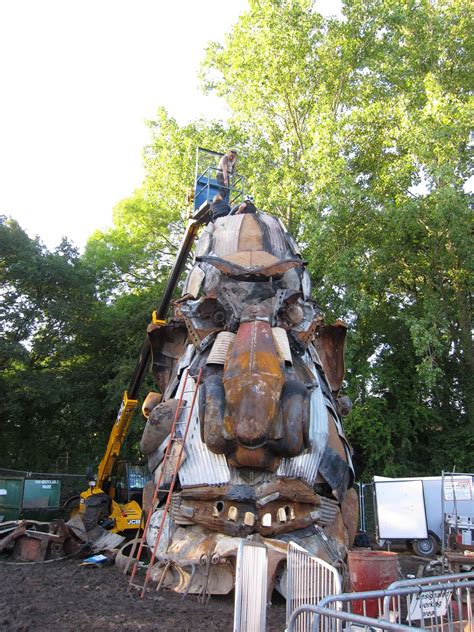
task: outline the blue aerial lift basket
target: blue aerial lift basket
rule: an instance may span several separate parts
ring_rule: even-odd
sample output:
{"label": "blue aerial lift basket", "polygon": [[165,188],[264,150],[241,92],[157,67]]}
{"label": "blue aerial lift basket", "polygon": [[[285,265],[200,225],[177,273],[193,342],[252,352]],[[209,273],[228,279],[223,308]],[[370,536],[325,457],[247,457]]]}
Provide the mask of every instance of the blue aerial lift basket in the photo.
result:
{"label": "blue aerial lift basket", "polygon": [[224,154],[199,147],[197,147],[196,154],[196,168],[194,198],[194,210],[198,209],[206,202],[210,203],[221,188],[225,188],[226,190],[228,201],[231,207],[244,200],[244,177],[234,173],[232,176],[228,187],[222,187],[217,181],[217,174],[219,161]]}

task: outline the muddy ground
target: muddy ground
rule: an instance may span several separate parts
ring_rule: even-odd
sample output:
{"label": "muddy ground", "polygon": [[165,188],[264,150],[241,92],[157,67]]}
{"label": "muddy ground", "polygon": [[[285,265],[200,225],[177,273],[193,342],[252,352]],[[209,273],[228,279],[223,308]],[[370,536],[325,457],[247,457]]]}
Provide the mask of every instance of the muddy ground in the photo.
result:
{"label": "muddy ground", "polygon": [[[115,566],[97,568],[80,566],[80,560],[74,559],[44,564],[6,564],[8,557],[0,556],[0,631],[16,632],[95,631],[158,631],[194,632],[231,631],[233,622],[233,595],[212,598],[207,605],[199,603],[196,596],[190,595],[184,599],[175,593],[162,591],[158,593],[151,591],[143,599],[127,591],[128,581]],[[282,632],[285,627],[285,601],[276,594],[267,614],[267,632]],[[415,573],[423,562],[418,558],[401,553],[400,558],[402,574]]]}
{"label": "muddy ground", "polygon": [[[0,564],[0,630],[12,632],[101,631],[146,631],[157,630],[183,632],[212,632],[218,630],[233,630],[233,596],[211,598],[207,605],[199,603],[196,596],[190,595],[184,599],[178,594],[167,591],[151,591],[142,599],[135,593],[128,593],[128,580],[116,566],[101,567],[79,566],[79,561],[74,559],[52,563],[32,565],[12,565]],[[284,630],[285,616],[285,604],[282,598],[277,598],[275,603],[268,611],[268,630],[274,632]]]}

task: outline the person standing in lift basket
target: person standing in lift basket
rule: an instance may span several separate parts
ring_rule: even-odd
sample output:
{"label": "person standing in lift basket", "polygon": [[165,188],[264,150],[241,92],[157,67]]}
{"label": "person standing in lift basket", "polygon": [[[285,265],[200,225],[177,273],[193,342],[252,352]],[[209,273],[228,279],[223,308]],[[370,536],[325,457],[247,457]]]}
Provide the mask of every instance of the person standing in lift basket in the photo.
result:
{"label": "person standing in lift basket", "polygon": [[219,193],[225,201],[229,202],[230,186],[230,180],[235,171],[235,167],[237,158],[237,154],[236,150],[230,150],[220,159],[217,170],[217,179],[219,186]]}

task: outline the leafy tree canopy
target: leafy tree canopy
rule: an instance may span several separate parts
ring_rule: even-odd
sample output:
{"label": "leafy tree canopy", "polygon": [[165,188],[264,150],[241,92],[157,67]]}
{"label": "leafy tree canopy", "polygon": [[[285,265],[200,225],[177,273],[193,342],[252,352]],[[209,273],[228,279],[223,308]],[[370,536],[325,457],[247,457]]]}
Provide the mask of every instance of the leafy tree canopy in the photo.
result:
{"label": "leafy tree canopy", "polygon": [[472,126],[473,7],[470,0],[344,0],[342,20],[326,19],[317,13],[315,0],[249,0],[249,7],[221,43],[208,44],[201,72],[204,89],[225,98],[232,113],[227,123],[200,120],[181,126],[161,108],[149,123],[150,141],[144,152],[145,175],[141,187],[115,207],[113,228],[92,234],[83,257],[66,241],[53,253],[36,240],[30,240],[15,222],[3,219],[0,228],[3,336],[0,351],[3,396],[0,407],[6,463],[43,468],[64,450],[74,450],[85,458],[100,457],[110,425],[138,353],[151,310],[155,308],[182,234],[188,211],[186,196],[193,183],[196,145],[223,152],[231,146],[239,148],[239,167],[260,207],[286,219],[309,264],[317,301],[326,306],[327,318],[342,317],[349,323],[346,388],[355,405],[346,422],[360,476],[432,474],[444,469],[472,470],[474,407],[472,324],[472,282],[471,209],[465,185],[472,175],[469,138]]}

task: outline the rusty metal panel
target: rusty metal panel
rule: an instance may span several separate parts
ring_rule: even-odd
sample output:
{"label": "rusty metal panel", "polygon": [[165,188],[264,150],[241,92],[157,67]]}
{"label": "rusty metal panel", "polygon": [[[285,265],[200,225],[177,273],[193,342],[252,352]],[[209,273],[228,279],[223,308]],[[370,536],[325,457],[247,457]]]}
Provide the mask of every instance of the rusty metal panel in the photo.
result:
{"label": "rusty metal panel", "polygon": [[335,392],[339,391],[342,385],[345,370],[344,361],[344,345],[347,329],[347,325],[342,321],[338,320],[335,324],[326,326],[320,325],[316,334],[314,344],[321,360],[324,371],[332,391]]}
{"label": "rusty metal panel", "polygon": [[258,217],[260,222],[263,224],[264,230],[271,245],[271,251],[278,259],[293,258],[294,256],[293,250],[287,239],[287,234],[283,230],[278,219],[266,213],[260,213]]}
{"label": "rusty metal panel", "polygon": [[270,436],[271,425],[276,413],[284,379],[282,374],[270,325],[261,321],[241,322],[241,324],[225,365],[223,381],[233,432],[242,445],[256,447]]}
{"label": "rusty metal panel", "polygon": [[239,236],[239,241],[238,245],[239,251],[259,251],[263,250],[263,237],[260,225],[255,215],[245,214],[241,227],[241,230]]}

